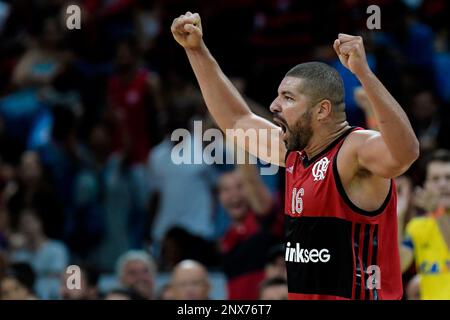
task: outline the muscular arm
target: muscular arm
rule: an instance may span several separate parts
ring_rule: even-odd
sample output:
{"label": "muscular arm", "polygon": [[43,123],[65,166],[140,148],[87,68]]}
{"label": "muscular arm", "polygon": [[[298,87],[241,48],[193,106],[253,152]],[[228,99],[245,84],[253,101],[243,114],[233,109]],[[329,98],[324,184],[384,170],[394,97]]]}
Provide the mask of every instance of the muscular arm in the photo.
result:
{"label": "muscular arm", "polygon": [[378,131],[376,120],[374,117],[372,109],[373,109],[364,89],[361,87],[359,87],[355,89],[354,94],[354,99],[358,106],[364,113],[365,117],[365,121],[368,129],[376,131]]}
{"label": "muscular arm", "polygon": [[202,41],[200,48],[190,49],[186,49],[187,56],[197,79],[208,109],[214,119],[222,130],[234,128],[237,122],[243,118],[251,117],[252,113],[243,98],[222,71]]}
{"label": "muscular arm", "polygon": [[[202,40],[202,33],[198,15],[193,15],[189,13],[175,20],[172,26],[172,32],[175,38],[185,49],[190,63],[197,79],[206,104],[208,109],[220,128],[224,131],[228,129],[257,130],[257,143],[248,143],[239,145],[253,155],[261,158],[265,161],[279,165],[284,165],[284,161],[286,150],[284,145],[281,141],[281,130],[276,126],[263,118],[252,113],[245,101],[230,81],[224,74],[215,60],[212,56]],[[262,132],[257,129],[266,129],[266,139],[259,139]],[[274,156],[272,149],[279,154]]]}
{"label": "muscular arm", "polygon": [[419,144],[408,119],[405,113],[401,107],[370,69],[367,62],[361,37],[340,34],[338,39],[335,41],[334,46],[340,60],[348,69],[354,73],[363,86],[372,107],[373,114],[375,118],[379,132],[367,131],[360,134],[364,136],[364,141],[357,150],[357,159],[361,167],[362,167],[378,176],[385,178],[392,178],[398,176],[407,170],[412,163],[418,158],[419,152]]}
{"label": "muscular arm", "polygon": [[402,108],[372,72],[367,72],[358,77],[365,90],[373,108],[373,113],[377,123],[379,132],[372,133],[360,149],[358,153],[358,158],[361,165],[377,175],[387,178],[395,177],[403,174],[417,158],[419,154],[419,145],[410,123],[405,113]]}

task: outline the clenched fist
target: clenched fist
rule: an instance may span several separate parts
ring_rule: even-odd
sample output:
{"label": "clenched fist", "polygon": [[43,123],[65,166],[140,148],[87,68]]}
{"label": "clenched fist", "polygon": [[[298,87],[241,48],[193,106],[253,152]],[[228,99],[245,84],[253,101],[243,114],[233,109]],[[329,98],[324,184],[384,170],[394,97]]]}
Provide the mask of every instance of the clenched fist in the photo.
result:
{"label": "clenched fist", "polygon": [[367,63],[365,51],[363,43],[362,37],[358,36],[354,36],[345,34],[339,34],[338,39],[335,40],[333,46],[342,64],[352,72],[355,76],[361,75],[370,70]]}
{"label": "clenched fist", "polygon": [[191,49],[200,48],[202,41],[202,30],[200,16],[196,13],[192,13],[188,11],[185,15],[182,15],[174,20],[171,27],[171,31],[175,39],[180,45],[186,49]]}

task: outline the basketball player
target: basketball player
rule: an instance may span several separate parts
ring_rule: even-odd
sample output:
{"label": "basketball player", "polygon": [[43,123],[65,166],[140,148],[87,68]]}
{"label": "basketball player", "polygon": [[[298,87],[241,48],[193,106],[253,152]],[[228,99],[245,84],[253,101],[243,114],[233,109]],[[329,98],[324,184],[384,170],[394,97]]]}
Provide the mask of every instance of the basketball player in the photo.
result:
{"label": "basketball player", "polygon": [[[286,219],[286,251],[285,258],[287,267],[289,299],[400,299],[402,295],[401,276],[397,241],[396,200],[395,186],[392,179],[406,171],[418,157],[419,145],[407,117],[401,107],[371,71],[367,64],[362,38],[340,33],[333,46],[341,62],[359,79],[373,107],[373,112],[378,124],[379,132],[350,127],[345,115],[343,82],[336,70],[323,63],[313,62],[300,64],[291,69],[280,83],[277,96],[269,107],[280,130],[275,138],[252,145],[243,146],[251,153],[257,156],[268,152],[258,152],[262,147],[271,150],[273,144],[279,147],[279,157],[275,159],[262,159],[286,167],[285,213]],[[223,73],[202,40],[202,29],[199,15],[188,12],[174,20],[171,28],[174,38],[185,50],[198,81],[208,109],[221,129],[275,129],[275,125],[253,114],[237,91]]]}

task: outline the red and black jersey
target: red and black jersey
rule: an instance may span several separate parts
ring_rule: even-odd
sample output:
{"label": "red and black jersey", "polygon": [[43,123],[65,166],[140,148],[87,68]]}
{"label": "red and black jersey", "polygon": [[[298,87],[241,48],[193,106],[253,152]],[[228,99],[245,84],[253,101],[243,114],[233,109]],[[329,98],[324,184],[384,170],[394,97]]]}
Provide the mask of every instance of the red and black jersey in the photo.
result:
{"label": "red and black jersey", "polygon": [[371,212],[363,210],[354,205],[346,194],[339,176],[336,159],[340,148],[348,135],[362,128],[351,128],[333,142],[321,153],[309,160],[303,152],[291,151],[286,155],[286,188],[285,193],[286,247],[285,256],[288,278],[289,299],[400,299],[402,295],[402,287],[397,235],[396,192],[393,180],[386,199],[379,209]]}

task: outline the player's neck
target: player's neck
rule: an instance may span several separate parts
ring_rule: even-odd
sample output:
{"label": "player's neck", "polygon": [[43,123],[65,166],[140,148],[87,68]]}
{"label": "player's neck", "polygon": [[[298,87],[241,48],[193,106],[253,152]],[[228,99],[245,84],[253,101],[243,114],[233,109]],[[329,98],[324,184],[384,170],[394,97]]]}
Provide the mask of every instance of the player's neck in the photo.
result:
{"label": "player's neck", "polygon": [[316,131],[316,132],[312,137],[308,146],[306,146],[304,150],[308,158],[311,159],[318,154],[324,150],[336,139],[349,129],[350,127],[347,121],[330,128],[324,128]]}

